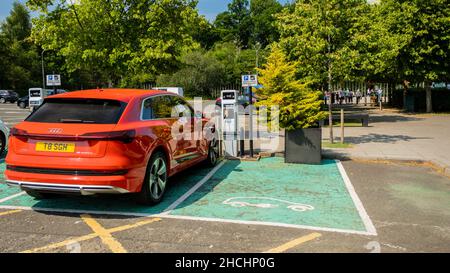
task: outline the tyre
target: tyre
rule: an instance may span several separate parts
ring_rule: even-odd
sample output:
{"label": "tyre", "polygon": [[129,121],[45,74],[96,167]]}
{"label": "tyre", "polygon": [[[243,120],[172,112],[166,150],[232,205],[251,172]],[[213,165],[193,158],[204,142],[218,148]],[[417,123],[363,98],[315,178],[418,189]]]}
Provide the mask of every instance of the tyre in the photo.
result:
{"label": "tyre", "polygon": [[49,199],[53,198],[57,196],[56,194],[48,193],[33,191],[26,191],[27,194],[32,197],[38,200],[42,200]]}
{"label": "tyre", "polygon": [[25,109],[26,107],[26,103],[25,102],[21,102],[20,101],[19,106],[21,109]]}
{"label": "tyre", "polygon": [[142,187],[141,192],[138,193],[137,198],[138,203],[145,205],[151,205],[159,203],[163,198],[166,189],[168,178],[168,170],[165,156],[163,152],[156,152],[151,158],[147,167],[146,175],[144,179]]}
{"label": "tyre", "polygon": [[6,99],[4,98],[0,98],[0,103],[6,103]]}
{"label": "tyre", "polygon": [[3,155],[5,151],[6,143],[6,139],[4,134],[2,133],[0,133],[0,157],[3,157]]}
{"label": "tyre", "polygon": [[210,143],[208,151],[208,156],[205,162],[207,167],[213,167],[217,164],[219,157],[219,142],[215,139],[213,139]]}

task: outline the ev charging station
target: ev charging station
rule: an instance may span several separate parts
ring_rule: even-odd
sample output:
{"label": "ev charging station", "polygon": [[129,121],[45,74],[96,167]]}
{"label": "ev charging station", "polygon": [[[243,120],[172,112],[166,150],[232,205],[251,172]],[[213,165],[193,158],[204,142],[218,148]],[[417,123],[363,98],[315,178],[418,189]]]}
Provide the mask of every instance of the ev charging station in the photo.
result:
{"label": "ev charging station", "polygon": [[230,157],[238,157],[238,143],[237,139],[238,127],[238,96],[239,92],[235,90],[225,90],[221,92],[222,116],[222,126],[224,149],[224,155]]}

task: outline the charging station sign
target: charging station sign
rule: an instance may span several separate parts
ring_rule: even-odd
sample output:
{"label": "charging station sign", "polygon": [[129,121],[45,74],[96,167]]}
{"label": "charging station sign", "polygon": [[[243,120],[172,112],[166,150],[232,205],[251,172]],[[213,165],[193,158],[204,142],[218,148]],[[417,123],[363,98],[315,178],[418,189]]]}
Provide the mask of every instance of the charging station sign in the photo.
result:
{"label": "charging station sign", "polygon": [[242,78],[242,86],[245,87],[254,87],[258,86],[258,76],[256,75],[243,75]]}
{"label": "charging station sign", "polygon": [[49,86],[61,86],[61,79],[60,75],[47,75],[46,78],[46,85]]}

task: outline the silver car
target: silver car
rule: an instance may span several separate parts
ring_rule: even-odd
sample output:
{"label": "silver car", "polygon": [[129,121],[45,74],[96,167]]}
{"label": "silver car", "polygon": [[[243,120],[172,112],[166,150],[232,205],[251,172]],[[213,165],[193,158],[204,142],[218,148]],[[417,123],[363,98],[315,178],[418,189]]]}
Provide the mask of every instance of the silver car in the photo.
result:
{"label": "silver car", "polygon": [[7,149],[9,134],[10,130],[2,120],[0,120],[0,157],[2,157],[4,153]]}

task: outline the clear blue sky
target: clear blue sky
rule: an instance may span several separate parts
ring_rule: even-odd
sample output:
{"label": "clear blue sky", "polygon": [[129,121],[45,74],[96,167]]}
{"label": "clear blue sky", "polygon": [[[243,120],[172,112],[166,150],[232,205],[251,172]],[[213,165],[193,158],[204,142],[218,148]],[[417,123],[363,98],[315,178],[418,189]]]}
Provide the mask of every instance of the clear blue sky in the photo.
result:
{"label": "clear blue sky", "polygon": [[[199,0],[198,7],[200,14],[204,15],[209,20],[214,20],[215,16],[219,13],[226,10],[228,4],[232,0]],[[9,12],[12,7],[12,5],[15,0],[0,0],[0,21],[4,20],[6,16],[8,16]],[[25,3],[27,0],[19,0],[19,2]],[[283,3],[289,0],[278,0]]]}

